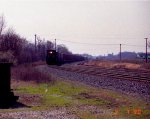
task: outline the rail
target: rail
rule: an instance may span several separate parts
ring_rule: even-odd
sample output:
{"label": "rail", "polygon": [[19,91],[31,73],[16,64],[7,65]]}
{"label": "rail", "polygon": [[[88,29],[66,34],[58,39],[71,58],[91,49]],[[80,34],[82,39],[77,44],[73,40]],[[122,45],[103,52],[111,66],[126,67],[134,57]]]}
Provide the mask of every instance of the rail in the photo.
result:
{"label": "rail", "polygon": [[119,79],[133,80],[136,81],[146,82],[150,83],[150,73],[149,71],[137,70],[126,69],[104,68],[100,67],[90,66],[76,65],[78,66],[63,66],[57,67],[59,66],[53,66],[53,68],[56,68],[62,70],[78,73],[91,75],[105,77],[109,77]]}

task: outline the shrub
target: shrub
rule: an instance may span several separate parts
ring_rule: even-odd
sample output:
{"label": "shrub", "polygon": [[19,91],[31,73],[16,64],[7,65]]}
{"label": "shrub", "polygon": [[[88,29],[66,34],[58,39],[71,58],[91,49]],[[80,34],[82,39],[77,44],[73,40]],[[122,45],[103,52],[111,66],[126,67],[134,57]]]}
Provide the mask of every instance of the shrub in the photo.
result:
{"label": "shrub", "polygon": [[12,72],[12,76],[14,79],[26,81],[35,81],[37,83],[42,83],[42,82],[44,83],[49,82],[53,82],[53,80],[52,80],[50,75],[43,73],[39,71],[31,64],[24,64],[26,65],[22,65],[14,67],[13,66]]}
{"label": "shrub", "polygon": [[0,52],[0,62],[7,62],[15,64],[17,63],[17,60],[13,54],[13,52],[12,51],[9,51],[5,52]]}

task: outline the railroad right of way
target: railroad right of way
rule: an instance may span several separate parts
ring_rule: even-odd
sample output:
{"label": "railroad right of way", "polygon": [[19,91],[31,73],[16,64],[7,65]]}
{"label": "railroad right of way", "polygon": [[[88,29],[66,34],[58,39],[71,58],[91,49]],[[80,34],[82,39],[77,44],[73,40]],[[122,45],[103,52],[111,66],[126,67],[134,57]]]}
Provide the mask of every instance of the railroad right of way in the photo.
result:
{"label": "railroad right of way", "polygon": [[127,94],[138,95],[141,97],[145,98],[146,100],[150,101],[150,83],[145,82],[141,82],[133,80],[128,80],[118,79],[110,77],[94,76],[94,75],[78,73],[78,72],[67,71],[57,68],[45,65],[42,65],[37,67],[38,70],[44,73],[48,73],[53,75],[56,76],[60,77],[64,79],[75,81],[78,81],[92,86],[97,87],[113,90],[116,90]]}

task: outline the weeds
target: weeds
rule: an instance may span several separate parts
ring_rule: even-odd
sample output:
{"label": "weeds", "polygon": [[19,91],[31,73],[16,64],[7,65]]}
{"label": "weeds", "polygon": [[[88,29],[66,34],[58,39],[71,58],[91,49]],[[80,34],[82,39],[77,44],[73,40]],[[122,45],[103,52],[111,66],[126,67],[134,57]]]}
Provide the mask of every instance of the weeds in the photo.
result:
{"label": "weeds", "polygon": [[33,81],[37,83],[40,83],[44,82],[42,83],[50,82],[54,82],[54,80],[52,80],[51,75],[45,74],[37,70],[35,67],[37,64],[26,64],[18,66],[12,68],[12,78],[17,80],[28,81]]}
{"label": "weeds", "polygon": [[[37,104],[41,104],[38,107],[34,106],[31,108],[34,110],[40,110],[65,107],[66,108],[72,113],[73,113],[82,119],[105,119],[110,118],[110,119],[122,117],[127,117],[135,119],[138,117],[142,119],[146,119],[147,116],[149,116],[149,112],[145,110],[148,110],[148,107],[143,107],[146,106],[144,102],[141,101],[139,105],[137,99],[133,99],[129,96],[124,95],[116,92],[104,89],[99,90],[96,88],[89,87],[80,84],[76,85],[72,82],[64,81],[58,81],[58,80],[52,85],[48,83],[40,83],[34,86],[18,86],[15,93],[28,95],[30,96],[35,95],[40,96],[41,102]],[[31,100],[28,97],[27,103],[25,103],[32,107],[32,103],[37,103],[36,102],[35,97],[32,97]],[[139,115],[134,114],[134,111],[138,109],[139,109],[143,112]],[[128,113],[129,110],[132,113]],[[35,100],[34,102],[32,100]],[[126,105],[123,104],[125,103]]]}

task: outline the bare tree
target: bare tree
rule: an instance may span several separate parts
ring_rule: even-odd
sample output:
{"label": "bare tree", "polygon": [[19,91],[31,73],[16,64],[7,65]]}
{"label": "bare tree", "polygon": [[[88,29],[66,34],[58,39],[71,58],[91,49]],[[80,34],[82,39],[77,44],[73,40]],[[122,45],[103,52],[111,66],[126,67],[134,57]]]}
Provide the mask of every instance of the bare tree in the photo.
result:
{"label": "bare tree", "polygon": [[13,51],[14,55],[17,56],[18,56],[22,48],[25,43],[26,39],[22,38],[17,34],[15,33],[13,29],[9,29],[3,36],[2,38],[1,45],[1,49],[2,51],[6,51],[10,50]]}
{"label": "bare tree", "polygon": [[36,39],[38,40],[37,51],[38,51],[37,55],[38,53],[38,59],[41,60],[45,60],[46,54],[45,49],[46,51],[46,43],[44,38],[43,40],[40,38]]}
{"label": "bare tree", "polygon": [[36,57],[34,56],[36,56],[35,53],[35,49],[33,48],[35,48],[34,44],[30,43],[27,41],[26,42],[24,45],[24,46],[20,52],[20,55],[18,59],[18,63],[32,62],[34,62]]}
{"label": "bare tree", "polygon": [[2,33],[4,30],[6,26],[6,23],[3,15],[1,15],[0,18],[0,35],[1,37]]}
{"label": "bare tree", "polygon": [[150,40],[148,43],[148,47],[150,48]]}
{"label": "bare tree", "polygon": [[54,45],[51,41],[47,41],[46,46],[47,46],[47,50],[54,49]]}
{"label": "bare tree", "polygon": [[71,54],[71,53],[67,47],[63,44],[59,45],[57,45],[57,50],[59,53],[70,54]]}

